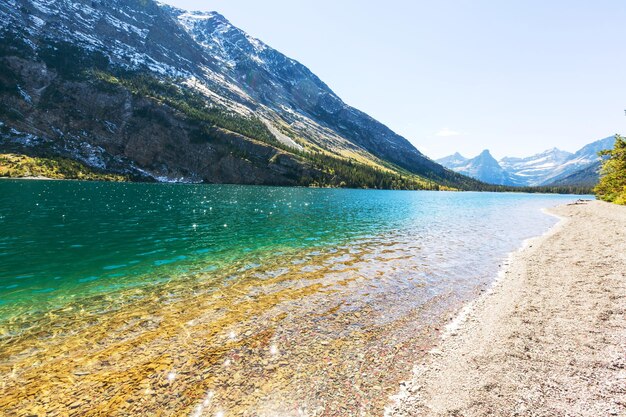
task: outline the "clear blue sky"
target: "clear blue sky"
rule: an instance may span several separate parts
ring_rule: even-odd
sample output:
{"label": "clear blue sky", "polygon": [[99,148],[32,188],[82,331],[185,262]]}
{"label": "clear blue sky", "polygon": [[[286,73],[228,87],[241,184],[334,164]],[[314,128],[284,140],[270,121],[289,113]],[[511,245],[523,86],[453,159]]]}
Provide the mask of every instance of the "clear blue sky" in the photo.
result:
{"label": "clear blue sky", "polygon": [[364,111],[404,136],[429,157],[437,158],[458,151],[467,156],[474,156],[487,147],[496,156],[526,156],[555,146],[571,152],[590,142],[626,130],[626,0],[533,0],[517,1],[477,0],[384,1],[330,0],[303,1],[285,0],[164,0],[170,4],[190,10],[216,10],[251,35],[306,65],[325,82],[347,103]]}

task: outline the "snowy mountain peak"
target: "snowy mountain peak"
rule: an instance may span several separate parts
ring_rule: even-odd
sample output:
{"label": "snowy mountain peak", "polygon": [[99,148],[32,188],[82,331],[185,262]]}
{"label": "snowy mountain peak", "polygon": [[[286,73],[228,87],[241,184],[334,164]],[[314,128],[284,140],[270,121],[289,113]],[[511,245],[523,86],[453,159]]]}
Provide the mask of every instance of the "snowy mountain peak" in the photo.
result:
{"label": "snowy mountain peak", "polygon": [[497,161],[492,155],[488,149],[484,149],[479,155],[469,161],[474,161],[474,163],[479,163],[484,165],[488,165],[494,167],[494,169],[500,169],[500,166]]}
{"label": "snowy mountain peak", "polygon": [[469,175],[486,182],[491,182],[499,177],[493,175],[495,169],[494,162],[507,174],[500,177],[502,182],[494,182],[497,184],[527,186],[535,186],[551,184],[560,179],[596,163],[599,159],[597,152],[603,149],[610,149],[614,142],[614,137],[608,137],[585,146],[573,154],[554,147],[537,154],[527,157],[505,157],[496,162],[487,150],[483,150],[477,157],[468,160],[455,157],[459,154],[437,160],[443,165],[453,170]]}
{"label": "snowy mountain peak", "polygon": [[566,159],[572,155],[572,153],[565,151],[559,149],[555,147],[552,148],[547,150],[546,150],[538,155],[550,155],[554,157],[555,159],[559,160]]}
{"label": "snowy mountain peak", "polygon": [[453,155],[437,160],[441,164],[457,172],[479,179],[484,182],[495,184],[505,184],[510,185],[512,182],[507,173],[502,168],[491,154],[489,150],[485,149],[477,156],[471,159],[467,159],[461,156],[458,152]]}
{"label": "snowy mountain peak", "polygon": [[469,160],[463,156],[458,152],[454,154],[437,160],[437,162],[450,169],[454,169],[462,166]]}
{"label": "snowy mountain peak", "polygon": [[242,59],[253,60],[260,64],[264,64],[266,60],[260,55],[270,47],[231,24],[224,16],[217,12],[188,11],[168,6],[162,6],[166,11],[175,18],[192,38],[211,52],[218,61],[230,67],[234,67]]}

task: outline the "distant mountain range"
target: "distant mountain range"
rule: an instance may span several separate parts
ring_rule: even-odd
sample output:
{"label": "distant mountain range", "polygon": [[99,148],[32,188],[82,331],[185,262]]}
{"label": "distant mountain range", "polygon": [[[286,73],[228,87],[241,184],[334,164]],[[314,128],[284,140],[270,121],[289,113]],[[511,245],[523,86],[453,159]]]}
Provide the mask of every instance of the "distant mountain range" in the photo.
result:
{"label": "distant mountain range", "polygon": [[484,184],[447,169],[422,154],[410,142],[370,116],[344,103],[326,84],[302,64],[286,56],[238,28],[217,12],[190,12],[148,0],[3,0],[0,4],[0,153],[67,158],[102,172],[126,175],[137,180],[172,182],[192,182],[388,188],[434,188],[481,189]]}
{"label": "distant mountain range", "polygon": [[598,152],[605,149],[612,149],[616,138],[612,136],[588,144],[576,152],[572,153],[554,148],[532,156],[523,158],[515,157],[505,157],[497,161],[487,149],[474,158],[466,158],[458,153],[436,160],[442,165],[455,171],[487,183],[512,186],[546,186],[550,185],[569,186],[593,186],[598,180],[598,173],[600,166]]}

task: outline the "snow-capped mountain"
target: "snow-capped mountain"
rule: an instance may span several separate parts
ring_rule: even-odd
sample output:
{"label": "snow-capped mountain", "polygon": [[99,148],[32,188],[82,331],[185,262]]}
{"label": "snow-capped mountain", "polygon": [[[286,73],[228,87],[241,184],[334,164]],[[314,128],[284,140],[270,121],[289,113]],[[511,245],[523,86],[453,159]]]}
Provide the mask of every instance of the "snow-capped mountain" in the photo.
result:
{"label": "snow-capped mountain", "polygon": [[502,168],[512,176],[515,184],[533,186],[542,184],[564,163],[573,155],[567,151],[563,151],[556,148],[552,148],[538,154],[523,158],[509,157],[502,158],[499,162]]}
{"label": "snow-capped mountain", "polygon": [[471,159],[467,159],[458,153],[440,160],[438,162],[447,167],[455,171],[471,177],[479,179],[484,182],[492,184],[496,184],[513,185],[509,175],[498,163],[488,150],[484,150],[481,154]]}
{"label": "snow-capped mountain", "polygon": [[[348,173],[357,164],[359,181],[384,183],[379,177],[412,175],[417,183],[446,185],[464,188],[482,186],[445,168],[421,154],[411,143],[374,119],[347,104],[306,67],[245,33],[217,12],[189,12],[147,0],[5,0],[0,3],[0,76],[1,128],[0,150],[33,154],[66,156],[103,170],[162,180],[280,184],[342,184],[338,172]],[[345,168],[327,168],[328,162]]]}
{"label": "snow-capped mountain", "polygon": [[461,154],[457,152],[454,154],[437,160],[437,162],[446,167],[450,169],[456,170],[458,168],[465,166],[469,160],[469,159],[461,155]]}
{"label": "snow-capped mountain", "polygon": [[564,186],[593,187],[598,183],[601,167],[601,161],[596,161],[587,166],[572,173],[562,175],[552,180],[546,185],[553,186]]}
{"label": "snow-capped mountain", "polygon": [[612,148],[616,139],[612,136],[594,142],[585,146],[573,154],[569,152],[553,148],[532,156],[523,158],[515,157],[505,157],[496,162],[486,150],[477,157],[472,159],[465,158],[458,153],[436,160],[441,164],[455,171],[492,184],[523,186],[562,185],[581,185],[588,186],[596,182],[600,159],[598,155],[599,151]]}
{"label": "snow-capped mountain", "polygon": [[[293,124],[304,124],[312,131],[318,130],[319,126],[331,128],[337,136],[333,140],[341,147],[354,148],[355,145],[407,169],[423,166],[444,173],[405,139],[362,112],[345,104],[331,89],[307,68],[298,62],[289,58],[234,26],[217,12],[189,12],[171,7],[163,6],[171,15],[176,18],[192,37],[210,53],[221,65],[221,71],[237,81],[243,90],[257,101],[280,113],[281,117]],[[319,136],[308,134],[307,139],[319,145]],[[311,124],[311,119],[317,123]]]}
{"label": "snow-capped mountain", "polygon": [[583,147],[572,155],[558,167],[544,180],[543,184],[550,184],[561,180],[579,171],[584,170],[595,164],[596,166],[600,158],[598,154],[601,150],[612,149],[615,143],[615,136],[609,136],[609,137],[593,142]]}

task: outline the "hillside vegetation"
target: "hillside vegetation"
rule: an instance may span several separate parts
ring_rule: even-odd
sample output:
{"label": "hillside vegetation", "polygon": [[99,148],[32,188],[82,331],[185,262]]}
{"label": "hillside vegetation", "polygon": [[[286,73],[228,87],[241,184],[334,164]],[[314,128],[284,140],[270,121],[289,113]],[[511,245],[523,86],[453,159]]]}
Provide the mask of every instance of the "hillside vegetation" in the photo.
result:
{"label": "hillside vegetation", "polygon": [[22,178],[37,177],[55,179],[70,179],[87,180],[110,181],[124,181],[128,179],[124,176],[106,173],[100,173],[78,162],[64,158],[54,158],[30,157],[25,155],[9,154],[0,154],[0,177],[17,178]]}
{"label": "hillside vegetation", "polygon": [[[84,76],[91,76],[103,83],[124,88],[137,97],[144,98],[163,104],[179,112],[192,124],[197,127],[190,139],[195,144],[211,144],[219,140],[216,136],[216,128],[239,134],[247,138],[265,143],[285,154],[295,155],[302,162],[313,169],[310,174],[301,176],[295,185],[325,187],[425,190],[453,189],[413,174],[391,164],[389,169],[384,170],[368,164],[337,156],[309,146],[305,142],[302,152],[280,143],[258,117],[247,118],[233,112],[229,112],[216,106],[211,106],[199,93],[184,87],[180,80],[160,80],[145,73],[119,73],[114,75],[103,71],[87,71]],[[155,124],[160,124],[163,116],[155,112],[145,112],[140,115]],[[249,159],[250,154],[233,146],[231,153],[243,159]]]}
{"label": "hillside vegetation", "polygon": [[600,181],[594,190],[598,198],[605,201],[612,202],[617,204],[626,205],[626,141],[623,137],[616,135],[615,147],[611,150],[600,151],[600,155],[606,157],[602,164]]}

